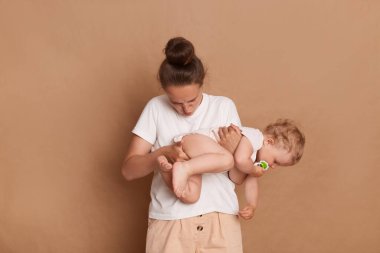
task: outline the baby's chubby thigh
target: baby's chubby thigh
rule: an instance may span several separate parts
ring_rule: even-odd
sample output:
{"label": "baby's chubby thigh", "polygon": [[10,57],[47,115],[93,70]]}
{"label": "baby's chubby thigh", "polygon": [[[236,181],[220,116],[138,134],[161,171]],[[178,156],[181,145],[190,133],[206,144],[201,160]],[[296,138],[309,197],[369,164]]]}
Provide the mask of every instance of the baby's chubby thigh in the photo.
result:
{"label": "baby's chubby thigh", "polygon": [[202,155],[211,154],[216,154],[225,156],[227,160],[233,159],[232,154],[220,145],[212,138],[203,134],[195,133],[191,134],[189,134],[182,137],[182,146],[183,150],[190,158],[194,158]]}

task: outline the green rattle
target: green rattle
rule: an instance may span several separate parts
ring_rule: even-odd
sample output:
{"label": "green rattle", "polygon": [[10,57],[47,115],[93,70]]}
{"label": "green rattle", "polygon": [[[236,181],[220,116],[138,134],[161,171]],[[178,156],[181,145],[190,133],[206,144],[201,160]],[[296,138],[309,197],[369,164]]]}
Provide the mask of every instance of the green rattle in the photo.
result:
{"label": "green rattle", "polygon": [[256,166],[258,166],[262,168],[264,169],[262,170],[266,170],[265,171],[269,169],[270,167],[268,163],[266,161],[262,160],[253,164]]}

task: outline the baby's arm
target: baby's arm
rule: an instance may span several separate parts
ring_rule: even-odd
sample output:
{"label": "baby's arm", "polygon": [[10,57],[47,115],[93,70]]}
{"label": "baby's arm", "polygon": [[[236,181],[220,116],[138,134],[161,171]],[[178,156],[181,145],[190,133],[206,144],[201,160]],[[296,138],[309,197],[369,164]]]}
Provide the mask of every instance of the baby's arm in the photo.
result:
{"label": "baby's arm", "polygon": [[259,177],[263,175],[264,171],[261,167],[257,166],[255,166],[253,160],[252,162],[251,155],[252,155],[254,151],[252,145],[248,139],[247,137],[243,136],[240,141],[235,153],[234,156],[235,167],[238,169],[242,172],[248,174],[252,174],[256,176],[257,177]]}
{"label": "baby's arm", "polygon": [[252,218],[256,209],[258,202],[258,178],[252,175],[248,175],[248,176],[245,181],[245,195],[246,201],[247,203],[245,207],[239,211],[239,216],[247,220]]}
{"label": "baby's arm", "polygon": [[231,181],[235,182],[234,183],[239,185],[243,183],[247,176],[247,174],[234,167],[229,171],[228,170],[228,175]]}

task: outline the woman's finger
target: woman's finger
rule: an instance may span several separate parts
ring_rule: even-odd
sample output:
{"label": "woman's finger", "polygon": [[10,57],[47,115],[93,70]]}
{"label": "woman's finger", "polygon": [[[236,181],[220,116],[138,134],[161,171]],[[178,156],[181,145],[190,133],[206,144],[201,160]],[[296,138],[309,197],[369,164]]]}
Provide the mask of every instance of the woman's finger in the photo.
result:
{"label": "woman's finger", "polygon": [[233,124],[232,123],[229,127],[229,129],[230,129],[236,132],[237,133],[241,133],[241,129],[235,125]]}
{"label": "woman's finger", "polygon": [[217,133],[215,129],[215,132],[213,129],[212,133],[214,136],[215,139],[219,144],[220,140],[219,133],[220,129],[219,128]]}
{"label": "woman's finger", "polygon": [[225,138],[225,134],[224,133],[226,132],[222,130],[226,127],[220,127],[218,131],[219,138],[221,139]]}
{"label": "woman's finger", "polygon": [[222,130],[224,135],[227,136],[229,132],[228,128],[227,127],[223,127]]}

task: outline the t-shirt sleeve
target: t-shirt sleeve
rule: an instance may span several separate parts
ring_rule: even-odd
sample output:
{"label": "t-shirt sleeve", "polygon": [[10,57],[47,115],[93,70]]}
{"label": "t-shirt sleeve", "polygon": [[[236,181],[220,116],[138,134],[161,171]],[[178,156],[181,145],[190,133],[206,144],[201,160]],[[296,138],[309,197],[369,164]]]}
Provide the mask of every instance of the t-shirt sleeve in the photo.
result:
{"label": "t-shirt sleeve", "polygon": [[228,115],[227,118],[229,124],[231,123],[238,126],[241,126],[241,122],[238,114],[237,109],[234,102],[230,99],[228,97],[227,102]]}
{"label": "t-shirt sleeve", "polygon": [[132,132],[133,133],[147,141],[153,145],[155,142],[157,138],[157,121],[158,113],[157,102],[153,99],[148,102],[140,116]]}
{"label": "t-shirt sleeve", "polygon": [[251,144],[252,144],[254,151],[260,150],[263,144],[264,138],[264,137],[261,131],[257,129],[253,128],[245,127],[241,127],[242,133],[243,135],[247,137]]}

